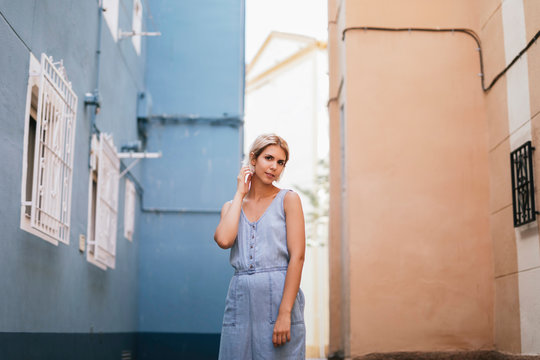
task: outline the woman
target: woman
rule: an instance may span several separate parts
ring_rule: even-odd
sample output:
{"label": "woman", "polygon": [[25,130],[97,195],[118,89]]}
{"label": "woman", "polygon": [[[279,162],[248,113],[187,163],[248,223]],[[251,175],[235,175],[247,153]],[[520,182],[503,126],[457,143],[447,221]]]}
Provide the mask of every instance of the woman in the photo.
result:
{"label": "woman", "polygon": [[233,200],[224,204],[221,211],[221,219],[214,236],[215,241],[223,249],[231,248],[230,261],[236,272],[231,280],[227,297],[222,329],[219,360],[291,359],[305,359],[304,295],[299,288],[305,252],[305,240],[304,217],[299,196],[290,190],[280,189],[272,184],[280,178],[289,158],[288,144],[275,134],[265,134],[256,138],[250,149],[248,166],[242,167],[237,178],[237,190]]}

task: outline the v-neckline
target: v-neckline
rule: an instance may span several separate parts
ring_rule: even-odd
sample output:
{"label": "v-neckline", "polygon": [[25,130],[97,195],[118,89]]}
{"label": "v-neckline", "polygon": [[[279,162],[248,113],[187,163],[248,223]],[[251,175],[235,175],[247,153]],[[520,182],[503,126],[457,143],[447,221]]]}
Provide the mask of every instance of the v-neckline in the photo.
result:
{"label": "v-neckline", "polygon": [[276,199],[283,189],[280,189],[278,192],[267,207],[266,208],[262,215],[255,221],[250,221],[245,213],[243,209],[243,202],[241,208],[241,212],[243,215],[246,221],[250,224],[255,224],[257,223],[265,216],[269,209],[273,204]]}

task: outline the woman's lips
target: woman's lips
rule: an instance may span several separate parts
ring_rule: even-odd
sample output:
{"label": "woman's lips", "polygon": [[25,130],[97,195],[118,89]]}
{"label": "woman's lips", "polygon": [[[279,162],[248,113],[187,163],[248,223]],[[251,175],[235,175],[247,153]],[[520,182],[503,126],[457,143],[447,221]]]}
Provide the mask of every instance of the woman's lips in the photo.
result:
{"label": "woman's lips", "polygon": [[264,173],[270,178],[275,178],[275,175],[267,173]]}

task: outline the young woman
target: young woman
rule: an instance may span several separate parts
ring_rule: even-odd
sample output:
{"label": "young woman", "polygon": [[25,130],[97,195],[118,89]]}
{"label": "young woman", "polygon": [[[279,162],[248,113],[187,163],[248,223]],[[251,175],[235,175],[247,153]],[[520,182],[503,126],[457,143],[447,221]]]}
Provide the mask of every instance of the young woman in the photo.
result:
{"label": "young woman", "polygon": [[221,213],[221,219],[214,236],[215,241],[223,249],[231,248],[230,262],[236,272],[230,282],[223,321],[219,360],[244,360],[305,359],[304,295],[299,288],[305,252],[305,240],[304,217],[299,196],[290,190],[276,188],[273,183],[279,179],[289,158],[289,150],[286,141],[274,134],[265,134],[256,138],[249,151],[249,166],[243,166],[237,178],[237,190],[233,200],[224,204]]}

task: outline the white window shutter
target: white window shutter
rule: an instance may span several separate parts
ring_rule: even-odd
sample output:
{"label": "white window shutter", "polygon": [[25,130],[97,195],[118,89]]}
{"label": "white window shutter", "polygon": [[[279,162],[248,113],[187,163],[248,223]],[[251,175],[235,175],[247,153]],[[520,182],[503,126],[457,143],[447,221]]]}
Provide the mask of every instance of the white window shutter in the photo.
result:
{"label": "white window shutter", "polygon": [[69,244],[71,194],[74,144],[76,120],[77,98],[68,81],[63,67],[57,68],[50,58],[42,53],[41,60],[41,70],[39,86],[34,162],[34,176],[31,211],[31,226],[37,230],[63,243]]}
{"label": "white window shutter", "polygon": [[102,133],[100,138],[98,160],[98,173],[97,196],[96,212],[95,241],[94,256],[96,260],[111,268],[115,268],[116,244],[118,201],[119,169],[120,165],[113,142],[112,135],[107,135]]}
{"label": "white window shutter", "polygon": [[125,187],[125,193],[124,216],[124,235],[128,240],[132,241],[133,239],[135,216],[136,191],[133,182],[126,178]]}
{"label": "white window shutter", "polygon": [[117,41],[118,35],[118,31],[119,9],[119,0],[102,0],[102,6],[104,11],[103,16],[108,27],[114,40]]}

